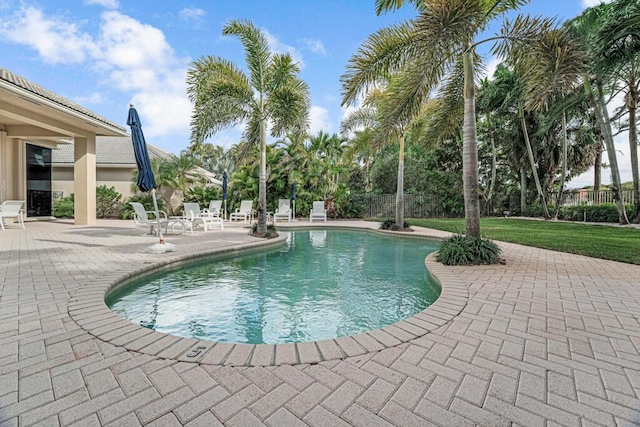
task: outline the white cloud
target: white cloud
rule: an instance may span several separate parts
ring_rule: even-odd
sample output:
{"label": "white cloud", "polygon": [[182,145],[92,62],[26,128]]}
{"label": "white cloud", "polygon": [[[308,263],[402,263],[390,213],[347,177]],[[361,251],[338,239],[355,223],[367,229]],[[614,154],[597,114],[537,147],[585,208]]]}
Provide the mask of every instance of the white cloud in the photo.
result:
{"label": "white cloud", "polygon": [[266,29],[262,28],[261,30],[265,36],[270,47],[271,51],[278,53],[289,53],[295,62],[297,62],[300,70],[303,70],[306,66],[304,62],[302,53],[295,48],[280,41],[276,36],[272,34]]}
{"label": "white cloud", "polygon": [[119,4],[118,0],[84,0],[84,3],[88,5],[97,5],[110,9],[115,9],[119,8]]}
{"label": "white cloud", "polygon": [[26,45],[37,51],[43,61],[53,64],[60,63],[80,63],[86,60],[89,52],[93,50],[94,42],[90,35],[82,32],[78,25],[58,17],[49,18],[45,17],[41,10],[30,6],[19,9],[12,15],[0,20],[0,36],[5,38],[15,43]]}
{"label": "white cloud", "polygon": [[198,24],[202,23],[206,14],[206,13],[203,9],[192,7],[193,8],[187,7],[179,11],[178,16],[181,20],[186,21],[192,21]]}
{"label": "white cloud", "polygon": [[[175,141],[183,147],[188,141],[191,105],[186,95],[186,72],[190,58],[179,58],[160,30],[114,10],[104,11],[101,16],[98,34],[94,37],[83,31],[74,23],[58,17],[48,17],[39,9],[29,7],[20,9],[8,22],[0,21],[0,34],[14,42],[33,48],[43,61],[51,63],[78,63],[96,72],[105,88],[104,92],[115,90],[130,96],[142,118],[145,132],[150,138],[178,136],[185,140]],[[104,101],[104,94],[94,93],[76,100],[81,104],[96,104]]]}
{"label": "white cloud", "polygon": [[329,117],[329,113],[327,109],[323,107],[317,106],[311,106],[309,115],[310,117],[310,133],[315,134],[320,131],[324,131],[326,133],[330,133],[333,131],[331,122]]}
{"label": "white cloud", "polygon": [[305,39],[302,39],[302,43],[305,49],[323,56],[326,56],[327,52],[325,47],[321,40],[312,40],[307,38],[303,38]]}
{"label": "white cloud", "polygon": [[581,3],[583,9],[596,6],[602,3],[609,3],[613,0],[582,0]]}

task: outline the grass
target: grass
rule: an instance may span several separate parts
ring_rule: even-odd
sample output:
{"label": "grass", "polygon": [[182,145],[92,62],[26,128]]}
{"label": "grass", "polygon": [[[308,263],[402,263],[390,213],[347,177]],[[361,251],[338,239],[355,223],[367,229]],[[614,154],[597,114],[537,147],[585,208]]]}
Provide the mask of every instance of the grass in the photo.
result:
{"label": "grass", "polygon": [[[640,229],[572,223],[516,219],[494,218],[482,218],[481,223],[481,233],[483,237],[495,240],[514,243],[541,248],[640,265]],[[409,219],[410,224],[418,226],[453,232],[465,232],[465,219]]]}

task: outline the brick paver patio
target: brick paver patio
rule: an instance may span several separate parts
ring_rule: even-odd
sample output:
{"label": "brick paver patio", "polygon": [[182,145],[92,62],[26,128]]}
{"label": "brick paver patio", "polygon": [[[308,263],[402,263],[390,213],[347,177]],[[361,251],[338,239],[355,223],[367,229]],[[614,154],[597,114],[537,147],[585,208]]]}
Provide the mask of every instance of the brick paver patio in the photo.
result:
{"label": "brick paver patio", "polygon": [[[167,238],[179,247],[175,254],[151,255],[143,252],[156,238],[138,235],[128,222],[100,220],[96,226],[82,227],[63,222],[27,223],[26,230],[10,228],[0,234],[0,426],[139,426],[259,426],[367,426],[632,426],[640,424],[640,267],[503,243],[507,265],[449,269],[426,261],[445,286],[466,290],[451,292],[452,300],[425,317],[354,339],[293,348],[289,353],[257,347],[209,345],[200,363],[188,362],[184,355],[196,341],[163,336],[115,318],[99,304],[106,288],[119,280],[159,265],[214,250],[234,250],[256,242],[240,226]],[[373,226],[367,222],[330,222],[328,226]],[[442,237],[440,232],[419,229],[418,233]],[[465,300],[461,313],[456,301]]]}

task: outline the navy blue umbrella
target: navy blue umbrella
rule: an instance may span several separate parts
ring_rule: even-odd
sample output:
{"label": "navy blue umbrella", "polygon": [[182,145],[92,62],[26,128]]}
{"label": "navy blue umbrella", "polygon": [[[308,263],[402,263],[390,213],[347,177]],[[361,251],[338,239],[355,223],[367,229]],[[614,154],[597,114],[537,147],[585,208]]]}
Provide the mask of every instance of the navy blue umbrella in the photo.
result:
{"label": "navy blue umbrella", "polygon": [[139,116],[135,108],[132,105],[129,110],[127,122],[131,129],[132,138],[134,153],[139,172],[137,181],[137,185],[141,192],[147,192],[157,187],[153,173],[145,140],[143,133]]}
{"label": "navy blue umbrella", "polygon": [[222,185],[222,189],[223,195],[222,195],[224,202],[224,206],[223,219],[226,215],[226,213],[227,207],[226,207],[228,196],[228,176],[226,170],[223,173]]}
{"label": "navy blue umbrella", "polygon": [[146,192],[151,191],[154,204],[157,225],[158,235],[163,246],[162,250],[166,251],[163,238],[161,231],[160,220],[155,191],[157,186],[155,181],[143,132],[139,116],[133,105],[130,105],[127,122],[131,129],[131,133],[134,153],[139,172],[137,181],[137,185],[141,192]]}

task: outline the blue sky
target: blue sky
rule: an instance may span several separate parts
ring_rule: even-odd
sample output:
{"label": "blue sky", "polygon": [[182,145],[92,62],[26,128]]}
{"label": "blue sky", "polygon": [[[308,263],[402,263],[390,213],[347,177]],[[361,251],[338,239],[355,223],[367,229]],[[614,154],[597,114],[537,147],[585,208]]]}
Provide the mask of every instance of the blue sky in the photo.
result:
{"label": "blue sky", "polygon": [[[378,29],[414,16],[411,6],[382,16],[375,16],[374,0],[290,0],[196,1],[42,0],[0,0],[0,65],[125,127],[128,105],[133,102],[140,114],[147,141],[175,154],[189,145],[191,105],[185,94],[185,75],[190,62],[204,55],[220,56],[244,66],[244,54],[240,43],[234,38],[221,36],[222,26],[231,19],[248,19],[266,31],[273,51],[289,51],[300,64],[302,77],[309,85],[311,92],[311,131],[337,132],[345,110],[340,107],[340,78],[349,59],[364,39]],[[562,19],[572,18],[600,0],[534,0],[522,11]],[[211,142],[227,147],[239,141],[239,128],[220,133]],[[622,142],[620,162],[624,180],[630,180],[627,150]],[[591,183],[593,172],[571,182],[572,187]],[[486,57],[490,69],[495,66],[496,58]],[[608,173],[604,171],[604,181],[608,182]]]}

